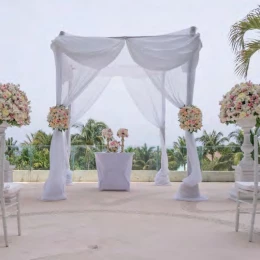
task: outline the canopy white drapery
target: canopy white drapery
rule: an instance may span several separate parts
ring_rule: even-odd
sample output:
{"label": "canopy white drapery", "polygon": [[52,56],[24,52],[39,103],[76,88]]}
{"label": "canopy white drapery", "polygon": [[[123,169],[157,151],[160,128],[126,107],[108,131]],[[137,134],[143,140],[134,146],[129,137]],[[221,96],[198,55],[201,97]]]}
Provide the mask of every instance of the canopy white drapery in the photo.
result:
{"label": "canopy white drapery", "polygon": [[[199,57],[199,52],[202,46],[199,33],[195,34],[195,27],[166,35],[154,36],[130,37],[82,37],[61,33],[52,43],[52,48],[54,52],[56,65],[56,103],[71,107],[70,122],[71,127],[92,106],[104,90],[112,76],[123,76],[128,92],[144,117],[159,129],[161,138],[161,168],[155,179],[155,184],[160,185],[169,184],[168,169],[168,162],[165,143],[165,128],[166,98],[177,107],[192,103],[195,72]],[[45,184],[42,196],[43,200],[59,200],[67,198],[64,191],[66,173],[69,171],[69,153],[70,147],[69,140],[62,133],[55,130],[52,139],[50,157],[50,171],[48,179]],[[186,133],[189,163],[189,175],[182,183],[192,189],[201,181],[201,173],[193,134]],[[182,185],[177,198],[182,199]],[[190,195],[185,194],[186,199]]]}

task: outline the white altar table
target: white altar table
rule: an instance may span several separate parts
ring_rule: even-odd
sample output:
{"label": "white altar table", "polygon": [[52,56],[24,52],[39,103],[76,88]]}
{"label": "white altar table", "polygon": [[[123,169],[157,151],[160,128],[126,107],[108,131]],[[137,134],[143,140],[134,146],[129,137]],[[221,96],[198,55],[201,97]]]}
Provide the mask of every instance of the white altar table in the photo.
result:
{"label": "white altar table", "polygon": [[96,163],[98,175],[98,180],[99,190],[123,190],[130,191],[130,179],[132,167],[133,153],[95,153]]}

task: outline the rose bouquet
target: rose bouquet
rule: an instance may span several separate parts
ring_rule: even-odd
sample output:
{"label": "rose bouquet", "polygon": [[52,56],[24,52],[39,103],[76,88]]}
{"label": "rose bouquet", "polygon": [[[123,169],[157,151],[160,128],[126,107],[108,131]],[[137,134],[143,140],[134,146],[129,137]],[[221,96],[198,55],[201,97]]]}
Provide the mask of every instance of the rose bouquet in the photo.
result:
{"label": "rose bouquet", "polygon": [[121,138],[124,137],[128,137],[128,129],[122,128],[120,128],[117,133],[117,136]]}
{"label": "rose bouquet", "polygon": [[120,145],[120,142],[119,142],[115,140],[111,141],[109,143],[109,150],[112,152],[117,152]]}
{"label": "rose bouquet", "polygon": [[30,106],[30,102],[24,92],[20,90],[20,86],[11,83],[3,84],[0,83],[0,124],[4,123],[2,122],[7,122],[9,125],[14,126],[18,126],[29,125],[30,123],[30,118],[29,114],[31,110]]}
{"label": "rose bouquet", "polygon": [[111,139],[113,137],[113,133],[111,129],[109,128],[105,129],[103,129],[102,132],[102,136],[106,139]]}
{"label": "rose bouquet", "polygon": [[124,152],[124,138],[127,137],[128,137],[128,129],[122,128],[120,128],[117,132],[117,136],[121,138],[121,152]]}
{"label": "rose bouquet", "polygon": [[198,107],[194,106],[185,106],[181,108],[178,114],[180,125],[180,127],[184,130],[191,132],[191,133],[196,132],[201,129],[202,125],[202,113],[200,109]]}
{"label": "rose bouquet", "polygon": [[220,104],[220,113],[219,117],[221,122],[228,124],[236,123],[238,120],[249,117],[254,116],[257,118],[257,122],[259,122],[260,108],[260,85],[253,84],[252,82],[248,82],[242,83],[236,85],[228,92],[223,97],[219,104]]}
{"label": "rose bouquet", "polygon": [[57,106],[51,107],[49,113],[47,117],[47,121],[49,122],[49,126],[55,130],[56,129],[60,131],[64,131],[68,129],[69,125],[69,111],[65,106],[61,105]]}
{"label": "rose bouquet", "polygon": [[107,142],[107,152],[109,152],[109,142],[112,138],[113,137],[113,133],[111,129],[109,128],[104,129],[102,130],[102,134],[103,138],[105,138]]}

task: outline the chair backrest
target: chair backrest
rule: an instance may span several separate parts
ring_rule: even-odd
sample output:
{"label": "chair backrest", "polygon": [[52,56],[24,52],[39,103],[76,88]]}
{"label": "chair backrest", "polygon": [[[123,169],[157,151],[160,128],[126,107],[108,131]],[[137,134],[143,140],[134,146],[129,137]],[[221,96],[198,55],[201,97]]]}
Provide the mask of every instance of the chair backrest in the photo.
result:
{"label": "chair backrest", "polygon": [[259,157],[258,154],[258,148],[259,142],[258,144],[258,139],[257,135],[254,135],[254,192],[257,193],[258,191],[259,172],[258,157]]}

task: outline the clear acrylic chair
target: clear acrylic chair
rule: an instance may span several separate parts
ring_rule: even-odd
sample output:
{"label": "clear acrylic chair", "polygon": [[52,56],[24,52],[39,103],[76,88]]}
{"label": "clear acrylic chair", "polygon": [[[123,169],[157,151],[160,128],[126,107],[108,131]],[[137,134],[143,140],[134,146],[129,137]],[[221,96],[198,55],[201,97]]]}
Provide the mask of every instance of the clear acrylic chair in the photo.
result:
{"label": "clear acrylic chair", "polygon": [[[259,178],[258,151],[258,139],[256,135],[254,137],[254,182],[235,182],[235,184],[237,192],[237,201],[236,216],[236,220],[235,229],[237,233],[239,229],[239,220],[240,214],[246,213],[245,214],[251,213],[251,220],[249,234],[249,242],[252,242],[253,238],[254,225],[255,221],[255,215],[260,212],[257,212],[257,208],[258,198],[260,194],[260,183],[258,179]],[[242,200],[241,198],[241,194],[249,194],[253,197],[253,201],[247,200]],[[241,203],[246,203],[246,204],[251,206],[252,208],[250,212],[247,210],[242,211],[241,207]]]}

